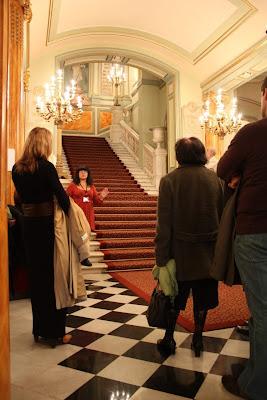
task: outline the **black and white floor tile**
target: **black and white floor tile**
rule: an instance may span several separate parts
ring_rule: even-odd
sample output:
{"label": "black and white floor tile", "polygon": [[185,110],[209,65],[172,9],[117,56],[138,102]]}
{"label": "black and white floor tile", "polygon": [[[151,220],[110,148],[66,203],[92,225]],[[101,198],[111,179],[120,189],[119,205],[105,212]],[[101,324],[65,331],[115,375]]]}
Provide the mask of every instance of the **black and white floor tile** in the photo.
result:
{"label": "black and white floor tile", "polygon": [[225,391],[221,383],[221,375],[229,373],[238,376],[243,370],[249,356],[249,343],[247,338],[237,333],[234,328],[205,332],[203,341],[205,350],[199,358],[195,358],[190,346],[193,335],[177,324],[175,335],[177,347],[175,355],[158,352],[156,345],[157,340],[163,337],[163,331],[148,326],[145,314],[147,303],[108,274],[93,275],[86,283],[88,300],[77,304],[68,310],[67,323],[67,331],[74,336],[69,344],[50,349],[45,342],[34,343],[31,333],[31,312],[29,299],[10,302],[11,334],[11,366],[12,400],[129,400],[184,400],[188,399],[203,400],[234,400],[238,398]]}

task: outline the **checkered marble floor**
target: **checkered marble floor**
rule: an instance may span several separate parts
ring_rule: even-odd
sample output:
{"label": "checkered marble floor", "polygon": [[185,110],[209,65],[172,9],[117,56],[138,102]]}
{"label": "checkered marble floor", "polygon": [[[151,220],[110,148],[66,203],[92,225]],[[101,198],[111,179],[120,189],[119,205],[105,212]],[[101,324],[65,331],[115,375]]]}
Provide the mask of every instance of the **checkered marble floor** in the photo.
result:
{"label": "checkered marble floor", "polygon": [[11,328],[11,368],[12,400],[50,400],[54,399],[71,400],[183,400],[187,399],[204,400],[234,400],[238,398],[226,392],[221,383],[221,376],[225,374],[239,375],[244,368],[249,356],[249,343],[247,338],[237,333],[234,328],[205,332],[204,337],[204,351],[200,358],[195,358],[190,346],[193,335],[177,324],[175,335],[177,347],[175,355],[158,352],[156,345],[157,340],[163,337],[163,330],[148,327],[145,314],[148,304],[108,274],[92,275],[86,283],[88,300],[77,304],[68,310],[67,323],[67,331],[74,336],[69,344],[50,349],[45,342],[34,343],[31,333],[31,313],[29,300],[11,301],[10,306]]}

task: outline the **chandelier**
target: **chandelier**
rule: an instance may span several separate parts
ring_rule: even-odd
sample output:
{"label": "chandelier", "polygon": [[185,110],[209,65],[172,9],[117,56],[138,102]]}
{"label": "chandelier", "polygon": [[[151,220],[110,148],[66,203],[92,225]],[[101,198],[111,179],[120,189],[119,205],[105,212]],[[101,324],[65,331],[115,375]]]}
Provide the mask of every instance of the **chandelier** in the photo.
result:
{"label": "chandelier", "polygon": [[110,75],[107,76],[108,81],[114,85],[115,87],[115,101],[114,105],[116,106],[120,106],[119,102],[118,101],[118,87],[123,84],[126,80],[126,76],[124,72],[123,74],[123,70],[121,66],[120,70],[118,64],[115,64],[115,67],[112,67],[110,71]]}
{"label": "chandelier", "polygon": [[56,126],[60,125],[74,121],[80,118],[83,112],[82,109],[82,104],[81,97],[77,97],[77,108],[78,109],[74,110],[70,102],[74,99],[76,90],[74,80],[71,81],[72,86],[66,88],[66,91],[63,95],[63,90],[62,85],[63,81],[62,70],[58,70],[57,75],[57,85],[56,85],[54,75],[51,79],[51,83],[46,85],[45,102],[42,101],[41,97],[37,97],[36,112],[43,118],[47,121],[53,119]]}
{"label": "chandelier", "polygon": [[241,126],[241,113],[236,116],[237,106],[237,101],[235,97],[232,101],[232,108],[229,115],[225,112],[225,106],[222,100],[222,91],[220,88],[216,97],[216,111],[214,114],[210,114],[210,102],[211,101],[207,100],[204,107],[204,115],[200,117],[200,124],[201,128],[220,137],[222,139],[227,133],[230,134],[236,132]]}

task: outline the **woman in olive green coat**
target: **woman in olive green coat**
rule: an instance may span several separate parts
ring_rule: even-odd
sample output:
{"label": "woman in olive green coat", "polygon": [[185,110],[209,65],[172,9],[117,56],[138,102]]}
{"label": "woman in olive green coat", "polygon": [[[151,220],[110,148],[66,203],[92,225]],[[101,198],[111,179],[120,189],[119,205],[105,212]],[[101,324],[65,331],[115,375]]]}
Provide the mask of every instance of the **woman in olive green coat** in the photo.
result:
{"label": "woman in olive green coat", "polygon": [[223,208],[223,190],[220,182],[215,173],[205,167],[207,160],[204,146],[199,139],[192,137],[178,140],[175,146],[176,156],[179,167],[161,179],[159,191],[157,225],[155,241],[156,249],[156,262],[159,267],[165,266],[170,259],[174,258],[176,263],[176,273],[179,290],[178,295],[175,299],[174,308],[169,309],[167,317],[167,328],[164,338],[158,341],[158,348],[167,349],[175,353],[175,343],[173,336],[176,321],[180,311],[185,309],[188,296],[191,288],[193,293],[194,307],[195,330],[191,347],[197,357],[203,349],[202,340],[202,334],[208,309],[215,308],[218,304],[218,282],[210,277],[209,272],[212,264],[219,223]]}

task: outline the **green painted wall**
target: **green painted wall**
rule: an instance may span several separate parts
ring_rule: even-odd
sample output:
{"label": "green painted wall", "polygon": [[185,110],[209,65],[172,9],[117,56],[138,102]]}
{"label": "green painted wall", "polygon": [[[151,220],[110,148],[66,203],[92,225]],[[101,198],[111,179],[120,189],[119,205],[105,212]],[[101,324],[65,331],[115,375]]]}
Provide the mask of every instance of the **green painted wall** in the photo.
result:
{"label": "green painted wall", "polygon": [[150,144],[154,149],[156,146],[152,139],[152,133],[149,129],[155,126],[164,126],[164,124],[167,106],[166,91],[166,87],[162,85],[162,81],[154,76],[146,72],[142,72],[142,76],[137,86],[134,97],[138,96],[138,99],[133,109],[132,118],[133,128],[139,135],[140,146],[139,147],[139,165],[143,167],[143,144],[146,143]]}

